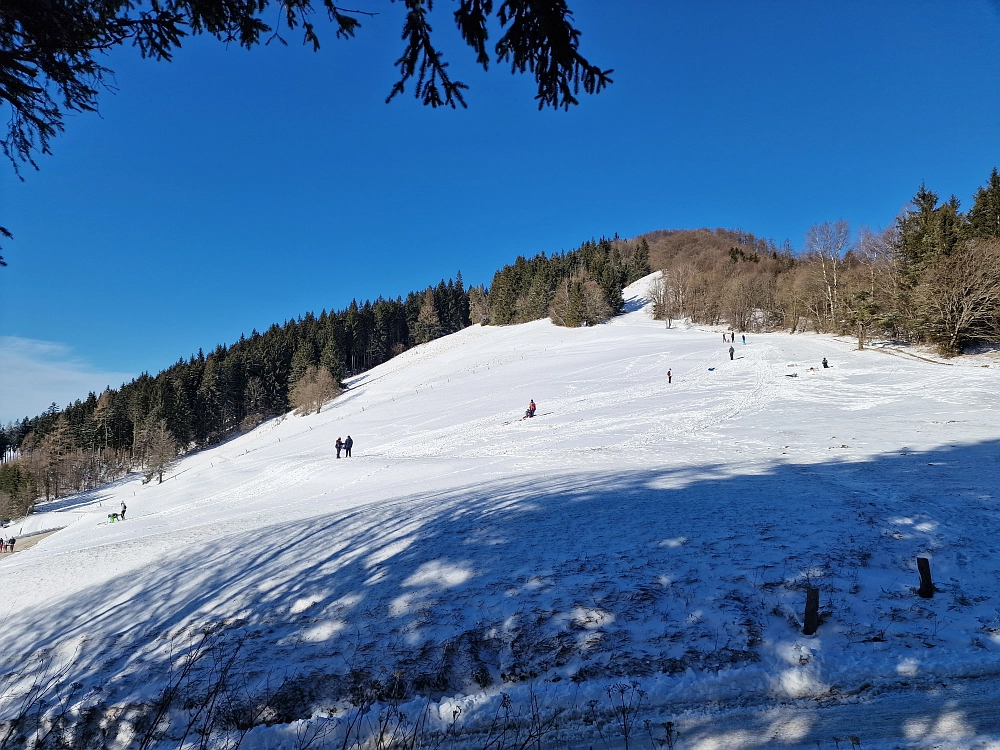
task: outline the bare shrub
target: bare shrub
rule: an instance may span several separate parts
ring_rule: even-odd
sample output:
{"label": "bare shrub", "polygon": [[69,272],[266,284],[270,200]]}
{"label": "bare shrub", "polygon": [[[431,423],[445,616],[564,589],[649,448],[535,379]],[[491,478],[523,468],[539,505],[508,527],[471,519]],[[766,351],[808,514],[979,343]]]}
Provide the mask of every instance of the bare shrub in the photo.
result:
{"label": "bare shrub", "polygon": [[241,422],[239,428],[240,432],[246,432],[252,430],[260,424],[265,418],[264,414],[255,413],[253,414],[248,414]]}

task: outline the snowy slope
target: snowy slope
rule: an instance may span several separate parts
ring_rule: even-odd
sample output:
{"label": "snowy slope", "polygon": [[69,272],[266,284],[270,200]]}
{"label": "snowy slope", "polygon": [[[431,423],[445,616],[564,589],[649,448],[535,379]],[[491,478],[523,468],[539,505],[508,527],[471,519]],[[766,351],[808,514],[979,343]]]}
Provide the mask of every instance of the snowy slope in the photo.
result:
{"label": "snowy slope", "polygon": [[[866,745],[997,747],[998,727],[989,698],[1000,670],[1000,559],[997,554],[1000,361],[983,358],[942,363],[886,351],[854,351],[851,343],[820,335],[750,335],[731,362],[719,330],[669,329],[651,319],[641,298],[647,279],[626,290],[631,312],[594,329],[562,329],[544,321],[502,328],[474,327],[412,350],[353,380],[348,391],[317,415],[272,420],[248,434],[180,461],[162,486],[130,480],[85,496],[56,501],[20,526],[24,532],[66,526],[31,549],[0,560],[0,633],[4,669],[17,672],[45,657],[45,670],[77,684],[76,707],[124,705],[153,697],[198,628],[215,627],[221,642],[241,642],[241,669],[250,675],[278,675],[297,691],[274,728],[253,730],[245,747],[275,747],[287,740],[292,719],[336,716],[356,675],[401,674],[409,701],[431,697],[434,717],[447,724],[461,707],[463,737],[449,742],[479,747],[503,692],[525,702],[529,687],[548,707],[566,709],[551,739],[572,746],[619,742],[605,688],[637,680],[644,720],[676,722],[690,747],[811,746],[838,733],[859,735]],[[806,585],[820,588],[824,624],[813,638],[799,632]],[[930,556],[939,593],[929,601],[915,596],[917,555]],[[332,444],[349,433],[355,438],[354,458],[335,460]],[[106,513],[128,503],[128,521],[109,526]],[[519,419],[530,397],[539,405],[536,419]]]}

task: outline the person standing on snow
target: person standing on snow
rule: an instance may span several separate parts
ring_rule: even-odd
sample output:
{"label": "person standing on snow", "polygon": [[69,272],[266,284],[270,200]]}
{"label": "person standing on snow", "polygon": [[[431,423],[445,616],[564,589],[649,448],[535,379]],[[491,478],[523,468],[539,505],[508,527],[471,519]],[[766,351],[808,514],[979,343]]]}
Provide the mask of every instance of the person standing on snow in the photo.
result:
{"label": "person standing on snow", "polygon": [[535,402],[531,399],[524,418],[531,418],[535,415],[536,407]]}
{"label": "person standing on snow", "polygon": [[121,504],[120,520],[125,520],[125,516],[127,508],[127,507],[124,501]]}
{"label": "person standing on snow", "polygon": [[822,364],[823,368],[828,368],[829,366],[827,359],[824,357],[822,360]]}
{"label": "person standing on snow", "polygon": [[734,354],[735,350],[733,346],[732,345],[729,349],[729,351],[730,359],[733,360],[734,358]]}
{"label": "person standing on snow", "polygon": [[339,436],[335,442],[336,456],[337,459],[341,458],[341,451],[345,445]]}
{"label": "person standing on snow", "polygon": [[672,373],[670,369],[668,368],[667,376],[668,378],[668,384],[672,384]]}
{"label": "person standing on snow", "polygon": [[742,341],[743,345],[746,345],[746,337],[744,333],[742,336]]}
{"label": "person standing on snow", "polygon": [[345,453],[345,457],[351,457],[351,450],[354,442],[351,436],[349,434],[344,442],[343,447]]}

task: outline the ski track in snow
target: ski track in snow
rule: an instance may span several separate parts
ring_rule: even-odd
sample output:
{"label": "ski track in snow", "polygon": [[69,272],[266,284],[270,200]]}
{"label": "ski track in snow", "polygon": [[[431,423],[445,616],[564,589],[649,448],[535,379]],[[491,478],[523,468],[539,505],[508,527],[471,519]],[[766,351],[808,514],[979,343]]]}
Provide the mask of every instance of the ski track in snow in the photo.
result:
{"label": "ski track in snow", "polygon": [[[643,719],[677,722],[683,747],[826,747],[834,736],[858,735],[866,747],[1000,747],[1000,726],[991,702],[1000,684],[1000,618],[998,373],[987,358],[965,358],[946,367],[928,359],[853,351],[848,342],[816,335],[750,335],[731,362],[718,330],[666,329],[638,302],[648,278],[625,291],[631,312],[594,329],[560,329],[545,321],[503,328],[474,327],[409,351],[350,381],[348,391],[317,415],[272,420],[252,432],[180,460],[161,486],[130,479],[82,496],[54,501],[15,526],[23,533],[66,527],[24,552],[0,559],[0,639],[6,672],[14,673],[42,656],[84,686],[81,701],[149,699],[162,686],[171,653],[183,649],[194,629],[216,624],[244,638],[245,670],[258,675],[280,670],[302,689],[302,716],[319,715],[342,699],[349,669],[401,671],[417,694],[430,696],[441,727],[460,705],[466,734],[454,746],[479,747],[503,691],[524,702],[530,684],[549,706],[566,709],[553,747],[602,746],[586,702],[596,700],[611,732],[605,687],[634,678],[645,692]],[[805,586],[819,586],[824,622],[814,638],[800,635]],[[931,601],[915,597],[917,554],[931,557],[938,593]],[[294,746],[290,726],[251,731],[246,748]],[[356,456],[336,461],[332,442],[351,433]],[[127,522],[106,523],[122,501],[129,505]],[[539,417],[521,420],[528,398],[537,400]]]}

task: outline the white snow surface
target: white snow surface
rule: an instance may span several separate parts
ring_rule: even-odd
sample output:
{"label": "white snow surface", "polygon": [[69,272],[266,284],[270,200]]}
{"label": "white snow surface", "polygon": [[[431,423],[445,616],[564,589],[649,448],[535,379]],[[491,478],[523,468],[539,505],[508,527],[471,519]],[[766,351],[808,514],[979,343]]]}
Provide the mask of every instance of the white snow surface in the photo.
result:
{"label": "white snow surface", "polygon": [[[851,341],[808,334],[749,334],[731,362],[720,331],[653,321],[643,295],[651,276],[626,289],[627,313],[596,328],[565,329],[544,321],[509,327],[473,327],[418,347],[350,381],[348,390],[317,415],[270,420],[251,432],[180,460],[160,485],[131,478],[95,492],[51,502],[5,531],[62,529],[28,550],[0,559],[0,638],[3,672],[14,673],[38,658],[79,687],[79,703],[146,701],[165,684],[172,661],[197,630],[213,626],[224,638],[243,639],[241,668],[251,675],[278,676],[299,686],[298,720],[321,721],[343,709],[348,673],[404,674],[412,706],[426,699],[441,727],[461,708],[463,733],[447,744],[478,748],[503,692],[523,702],[529,687],[547,707],[564,709],[553,747],[619,747],[606,689],[635,679],[643,693],[641,718],[681,728],[679,747],[810,747],[852,734],[871,747],[1000,747],[993,701],[1000,672],[999,361],[986,355],[943,362],[897,350],[855,350]],[[291,747],[296,723],[254,729],[243,747]],[[819,587],[823,620],[815,637],[801,635],[806,586]],[[932,600],[917,597],[916,557],[929,556],[938,591]],[[336,460],[332,444],[350,433],[355,456]],[[106,522],[123,501],[128,505],[126,522]],[[539,405],[535,419],[520,419],[531,398]]]}

